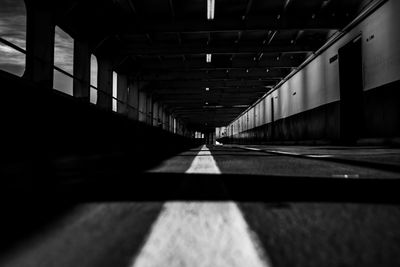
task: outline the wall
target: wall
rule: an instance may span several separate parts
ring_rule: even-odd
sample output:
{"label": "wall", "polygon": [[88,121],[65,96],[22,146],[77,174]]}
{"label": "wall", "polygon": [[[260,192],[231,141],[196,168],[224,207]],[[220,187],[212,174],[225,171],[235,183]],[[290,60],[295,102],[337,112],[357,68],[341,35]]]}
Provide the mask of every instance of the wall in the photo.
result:
{"label": "wall", "polygon": [[99,175],[113,177],[118,173],[134,175],[135,171],[139,171],[153,166],[165,158],[184,150],[197,145],[196,140],[189,139],[126,117],[121,114],[101,109],[92,104],[83,102],[55,90],[46,90],[13,75],[0,71],[0,83],[3,89],[3,96],[6,100],[0,107],[0,113],[2,125],[0,172],[3,178],[8,177],[14,179],[6,179],[9,183],[20,182],[25,183],[31,178],[35,183],[48,178],[54,182],[58,179],[70,178],[77,179],[95,178]]}
{"label": "wall", "polygon": [[[250,142],[261,142],[275,140],[340,140],[340,98],[339,75],[339,59],[330,63],[329,59],[338,54],[338,49],[361,34],[362,38],[364,109],[365,130],[364,128],[361,138],[390,138],[400,136],[400,112],[397,103],[399,98],[400,60],[400,18],[400,1],[390,0],[384,4],[351,30],[283,84],[267,95],[253,107],[243,114],[228,126],[229,131],[230,141],[245,142],[245,138]],[[275,103],[272,109],[271,100]],[[257,122],[254,126],[254,117]],[[254,116],[254,108],[257,114]],[[253,118],[247,119],[247,115]]]}

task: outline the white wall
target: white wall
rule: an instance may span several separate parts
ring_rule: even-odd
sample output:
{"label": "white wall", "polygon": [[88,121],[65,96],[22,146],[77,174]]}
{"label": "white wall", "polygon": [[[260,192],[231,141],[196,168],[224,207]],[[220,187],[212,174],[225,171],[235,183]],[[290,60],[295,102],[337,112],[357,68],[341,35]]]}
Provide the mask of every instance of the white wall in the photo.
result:
{"label": "white wall", "polygon": [[[264,103],[264,112],[262,122],[264,124],[271,122],[271,98],[274,98],[274,119],[276,120],[288,117],[301,112],[315,108],[319,106],[340,100],[339,73],[339,60],[330,63],[329,59],[338,54],[338,49],[353,39],[361,34],[362,38],[363,71],[364,89],[365,91],[373,89],[380,86],[400,79],[400,26],[400,0],[389,0],[377,10],[331,46],[278,88],[266,96],[260,103]],[[241,131],[255,127],[253,120],[249,119],[249,125],[246,125]],[[250,116],[254,116],[253,107],[248,112],[241,114],[245,118],[249,112]]]}

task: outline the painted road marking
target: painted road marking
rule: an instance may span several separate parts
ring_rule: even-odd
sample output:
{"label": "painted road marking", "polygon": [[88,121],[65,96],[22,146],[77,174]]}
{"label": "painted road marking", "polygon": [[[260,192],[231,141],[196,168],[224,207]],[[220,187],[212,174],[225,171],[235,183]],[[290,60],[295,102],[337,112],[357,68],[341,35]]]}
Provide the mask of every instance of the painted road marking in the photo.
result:
{"label": "painted road marking", "polygon": [[[233,202],[167,202],[155,223],[147,240],[136,258],[130,267],[162,267],[166,266],[173,267],[183,266],[194,267],[266,267],[271,266],[254,233],[251,232],[238,206]],[[186,173],[221,173],[211,153],[206,146],[203,146]]]}
{"label": "painted road marking", "polygon": [[185,173],[196,173],[215,174],[219,174],[221,173],[211,153],[208,148],[204,144],[201,149],[194,159],[189,168]]}
{"label": "painted road marking", "polygon": [[300,154],[299,153],[289,152],[284,151],[270,150],[266,150],[264,151],[274,153],[286,155],[300,156]]}
{"label": "painted road marking", "polygon": [[296,156],[300,156],[301,154],[296,153],[292,152],[280,151],[276,150],[260,149],[251,147],[243,146],[237,146],[238,148],[242,148],[248,150],[261,151],[269,153],[272,153],[286,155]]}
{"label": "painted road marking", "polygon": [[261,151],[278,154],[294,156],[299,156],[313,158],[328,158],[333,157],[332,155],[316,154],[304,154],[292,152],[283,151],[275,150],[270,150],[266,149],[264,150],[256,148],[248,147],[243,147],[244,149],[257,151]]}
{"label": "painted road marking", "polygon": [[331,155],[324,155],[320,154],[322,155],[314,154],[316,155],[304,155],[305,157],[318,158],[329,158],[334,156]]}
{"label": "painted road marking", "polygon": [[245,149],[250,150],[257,151],[261,151],[261,149],[249,147],[244,147]]}
{"label": "painted road marking", "polygon": [[359,178],[359,175],[357,174],[336,174],[331,176],[334,178]]}

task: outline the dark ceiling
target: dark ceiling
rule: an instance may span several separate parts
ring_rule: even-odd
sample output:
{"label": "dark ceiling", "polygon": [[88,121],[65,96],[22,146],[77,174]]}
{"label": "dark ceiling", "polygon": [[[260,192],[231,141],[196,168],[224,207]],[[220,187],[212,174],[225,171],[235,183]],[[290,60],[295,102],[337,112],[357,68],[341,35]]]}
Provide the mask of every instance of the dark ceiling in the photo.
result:
{"label": "dark ceiling", "polygon": [[[371,1],[341,0],[216,0],[215,20],[207,21],[207,0],[98,0],[78,1],[64,0],[62,4],[55,7],[62,11],[57,23],[73,37],[89,38],[96,55],[105,55],[113,59],[115,69],[143,81],[147,84],[146,90],[157,100],[163,103],[169,111],[196,129],[226,125],[300,64],[313,52],[320,48],[335,31],[343,28]],[[206,63],[206,53],[212,54],[212,63]]]}

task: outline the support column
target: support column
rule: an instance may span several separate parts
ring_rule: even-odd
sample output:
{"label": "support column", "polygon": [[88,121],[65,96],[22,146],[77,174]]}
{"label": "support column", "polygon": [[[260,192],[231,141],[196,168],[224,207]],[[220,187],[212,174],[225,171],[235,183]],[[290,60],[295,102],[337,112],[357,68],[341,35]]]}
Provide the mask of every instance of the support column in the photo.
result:
{"label": "support column", "polygon": [[172,132],[173,132],[173,117],[170,113],[169,118],[169,131]]}
{"label": "support column", "polygon": [[146,123],[150,125],[152,125],[152,111],[153,107],[152,102],[152,96],[151,94],[147,94],[146,103],[147,101],[146,106]]}
{"label": "support column", "polygon": [[25,0],[27,15],[26,55],[26,65],[25,72],[23,76],[27,79],[34,82],[39,83],[44,87],[49,89],[53,89],[54,65],[54,43],[55,33],[54,14],[50,12],[48,7],[46,7],[46,1],[42,4],[38,1],[31,1]]}
{"label": "support column", "polygon": [[139,121],[144,122],[146,122],[146,103],[147,97],[145,92],[141,91],[139,93]]}
{"label": "support column", "polygon": [[133,107],[132,108],[128,108],[128,117],[134,120],[138,120],[139,118],[139,112],[138,114],[139,106],[139,84],[132,79],[132,80],[129,81],[129,85],[128,102],[129,106]]}
{"label": "support column", "polygon": [[153,118],[152,125],[156,127],[157,127],[158,123],[158,102],[153,102]]}
{"label": "support column", "polygon": [[177,120],[177,126],[178,130],[177,131],[179,135],[183,135],[183,130],[182,125],[180,120]]}
{"label": "support column", "polygon": [[158,110],[158,118],[159,120],[158,127],[163,128],[163,119],[164,113],[163,106],[164,105],[160,104]]}
{"label": "support column", "polygon": [[207,132],[205,135],[206,140],[206,144],[215,145],[216,143],[216,135],[215,131],[211,131],[213,132]]}
{"label": "support column", "polygon": [[168,131],[169,129],[169,115],[166,111],[165,109],[164,112],[164,128],[162,128]]}
{"label": "support column", "polygon": [[173,123],[173,133],[175,133],[176,135],[177,131],[177,121],[175,117],[174,116]]}
{"label": "support column", "polygon": [[85,40],[74,39],[74,59],[73,74],[77,79],[73,79],[73,96],[81,99],[85,101],[89,102],[90,94],[90,73],[91,55],[90,51],[89,42]]}
{"label": "support column", "polygon": [[123,102],[124,103],[122,103],[118,101],[117,104],[117,112],[123,114],[127,114],[128,110],[127,108],[128,94],[128,79],[126,75],[122,74],[117,74],[117,99]]}
{"label": "support column", "polygon": [[113,74],[112,65],[110,60],[104,58],[98,57],[98,75],[97,73],[98,81],[98,90],[97,105],[103,108],[108,110],[112,110],[112,84]]}

